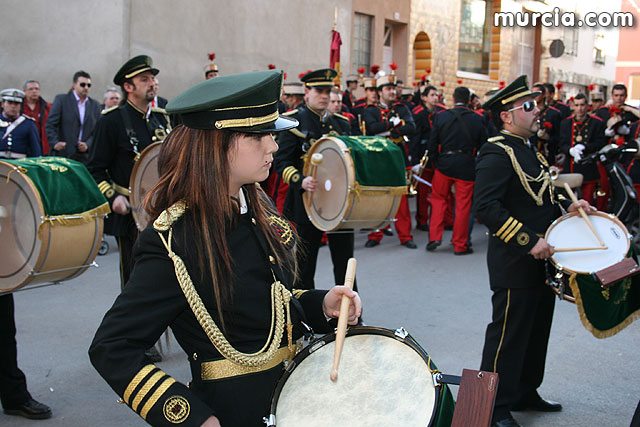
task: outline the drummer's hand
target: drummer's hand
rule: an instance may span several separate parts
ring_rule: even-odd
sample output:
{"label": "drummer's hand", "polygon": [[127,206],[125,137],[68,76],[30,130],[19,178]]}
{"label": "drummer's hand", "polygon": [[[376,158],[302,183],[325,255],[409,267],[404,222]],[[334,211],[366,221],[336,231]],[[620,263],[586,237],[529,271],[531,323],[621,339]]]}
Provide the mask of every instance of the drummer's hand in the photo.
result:
{"label": "drummer's hand", "polygon": [[580,207],[588,214],[596,211],[596,208],[592,206],[586,201],[582,199],[578,200],[578,201],[571,204],[568,209],[568,212],[574,212],[578,211],[578,207]]}
{"label": "drummer's hand", "polygon": [[219,421],[216,417],[212,416],[210,416],[202,425],[202,427],[221,427],[221,425]]}
{"label": "drummer's hand", "polygon": [[55,144],[53,149],[56,151],[60,151],[65,149],[66,145],[66,142],[62,141],[60,141]]}
{"label": "drummer's hand", "polygon": [[540,237],[535,246],[530,250],[530,254],[536,259],[543,259],[550,258],[554,253],[554,247],[549,244],[545,239],[541,238]]}
{"label": "drummer's hand", "polygon": [[85,142],[79,141],[77,145],[77,148],[78,152],[86,152],[88,148],[87,144]]}
{"label": "drummer's hand", "polygon": [[303,179],[302,184],[302,188],[306,191],[312,192],[316,190],[316,187],[318,183],[317,179],[315,179],[311,176],[308,176]]}
{"label": "drummer's hand", "polygon": [[131,208],[128,200],[125,196],[121,195],[118,195],[114,200],[112,206],[112,210],[116,213],[121,215],[125,215],[129,213]]}
{"label": "drummer's hand", "polygon": [[357,292],[354,291],[345,286],[334,286],[325,296],[323,302],[323,311],[327,317],[336,318],[340,317],[339,316],[342,297],[344,294],[350,298],[348,324],[353,325],[357,324],[358,319],[361,315],[362,311],[362,306],[360,298]]}

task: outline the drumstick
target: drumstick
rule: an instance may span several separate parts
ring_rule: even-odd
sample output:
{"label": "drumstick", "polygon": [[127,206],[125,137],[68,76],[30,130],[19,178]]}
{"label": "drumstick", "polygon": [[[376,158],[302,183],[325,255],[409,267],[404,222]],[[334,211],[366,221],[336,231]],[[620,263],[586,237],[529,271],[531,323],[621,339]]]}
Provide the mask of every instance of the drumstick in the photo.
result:
{"label": "drumstick", "polygon": [[[344,295],[342,297],[335,342],[335,348],[333,366],[330,376],[331,381],[336,382],[338,377],[338,369],[341,355],[346,334],[350,299],[348,296]],[[350,258],[347,265],[344,285],[352,290],[355,277],[356,263],[356,258]]]}
{"label": "drumstick", "polygon": [[580,247],[562,248],[554,249],[554,252],[565,252],[578,251],[599,250],[607,250],[608,248],[607,246],[603,246],[601,247]]}
{"label": "drumstick", "polygon": [[[598,240],[601,246],[604,247],[605,245],[585,212],[581,207],[577,207],[580,214],[586,222],[595,236]],[[565,181],[564,187],[573,202],[576,203],[578,202],[577,198],[571,189],[569,185]]]}
{"label": "drumstick", "polygon": [[[319,153],[314,153],[311,157],[312,173],[311,177],[315,180],[316,178],[317,168],[323,161],[323,155]],[[309,199],[309,204],[313,203],[312,202],[314,192],[310,192]]]}

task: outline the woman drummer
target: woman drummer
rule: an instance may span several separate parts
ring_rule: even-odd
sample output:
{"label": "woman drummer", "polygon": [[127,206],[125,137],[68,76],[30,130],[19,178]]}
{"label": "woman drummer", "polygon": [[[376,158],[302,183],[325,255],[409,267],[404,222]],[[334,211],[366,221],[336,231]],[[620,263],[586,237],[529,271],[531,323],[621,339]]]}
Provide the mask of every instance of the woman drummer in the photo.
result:
{"label": "woman drummer", "polygon": [[[282,73],[272,70],[221,77],[203,82],[181,94],[166,107],[169,114],[180,114],[183,125],[175,128],[164,143],[158,162],[160,181],[146,197],[145,208],[156,221],[140,234],[134,250],[135,264],[131,279],[102,321],[89,351],[93,365],[127,405],[151,425],[260,426],[268,410],[272,391],[283,369],[283,362],[293,357],[296,339],[302,335],[300,320],[312,326],[317,333],[331,331],[329,319],[337,317],[342,296],[350,297],[349,324],[355,324],[361,312],[359,296],[344,286],[337,286],[329,290],[298,291],[290,289],[296,270],[294,251],[295,235],[288,222],[282,219],[256,183],[267,178],[274,152],[278,149],[271,133],[296,127],[297,121],[278,116],[277,106],[282,84]],[[193,377],[189,387],[179,383],[145,359],[144,353],[169,326],[188,357]]]}

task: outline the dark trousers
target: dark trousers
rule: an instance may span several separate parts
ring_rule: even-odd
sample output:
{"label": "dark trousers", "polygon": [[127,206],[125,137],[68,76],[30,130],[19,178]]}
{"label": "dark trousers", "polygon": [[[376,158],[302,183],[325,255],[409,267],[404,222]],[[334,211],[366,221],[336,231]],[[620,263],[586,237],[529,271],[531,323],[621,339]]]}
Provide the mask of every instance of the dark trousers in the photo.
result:
{"label": "dark trousers", "polygon": [[[307,224],[298,224],[296,227],[301,247],[297,252],[298,267],[300,271],[300,278],[295,288],[302,289],[314,289],[314,279],[316,268],[318,253],[323,232],[317,229],[312,223]],[[327,233],[330,252],[333,265],[334,279],[336,285],[343,285],[346,272],[347,263],[354,253],[354,232],[349,232]],[[354,281],[354,290],[358,289]]]}
{"label": "dark trousers", "polygon": [[128,225],[126,234],[119,236],[115,236],[118,244],[120,259],[120,270],[121,290],[123,290],[125,285],[128,281],[134,264],[133,255],[133,247],[138,236],[138,231],[135,225]]}
{"label": "dark trousers", "polygon": [[499,373],[499,382],[494,409],[493,420],[497,421],[509,417],[512,406],[523,400],[527,401],[533,398],[543,379],[547,348],[555,301],[555,296],[550,287],[541,285],[540,287],[519,289],[493,288],[492,304],[493,308],[492,321],[487,327],[481,365],[481,370]]}
{"label": "dark trousers", "polygon": [[24,403],[31,398],[27,388],[26,379],[24,373],[18,368],[17,357],[16,328],[14,314],[14,302],[12,294],[0,295],[0,399],[3,407],[6,408],[14,407]]}

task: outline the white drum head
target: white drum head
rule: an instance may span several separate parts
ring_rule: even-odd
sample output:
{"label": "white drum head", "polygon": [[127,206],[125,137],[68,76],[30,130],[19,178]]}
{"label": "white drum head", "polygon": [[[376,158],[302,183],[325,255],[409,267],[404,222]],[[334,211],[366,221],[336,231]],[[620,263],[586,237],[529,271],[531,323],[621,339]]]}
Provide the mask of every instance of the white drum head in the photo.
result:
{"label": "white drum head", "polygon": [[333,362],[335,341],[328,343],[303,359],[286,380],[278,398],[275,414],[277,427],[324,427],[328,426],[391,427],[428,426],[431,422],[436,400],[436,391],[426,362],[421,355],[410,346],[391,337],[382,335],[363,334],[346,336],[340,363],[338,380],[334,383],[329,379]]}
{"label": "white drum head", "polygon": [[[552,262],[557,266],[574,273],[589,274],[611,266],[624,259],[628,253],[630,244],[626,227],[614,216],[601,212],[597,212],[588,216],[608,250],[597,250],[562,252],[556,252],[552,257]],[[577,213],[564,216],[555,221],[548,230],[545,237],[548,243],[557,248],[575,248],[600,246],[599,242],[584,219]]]}

